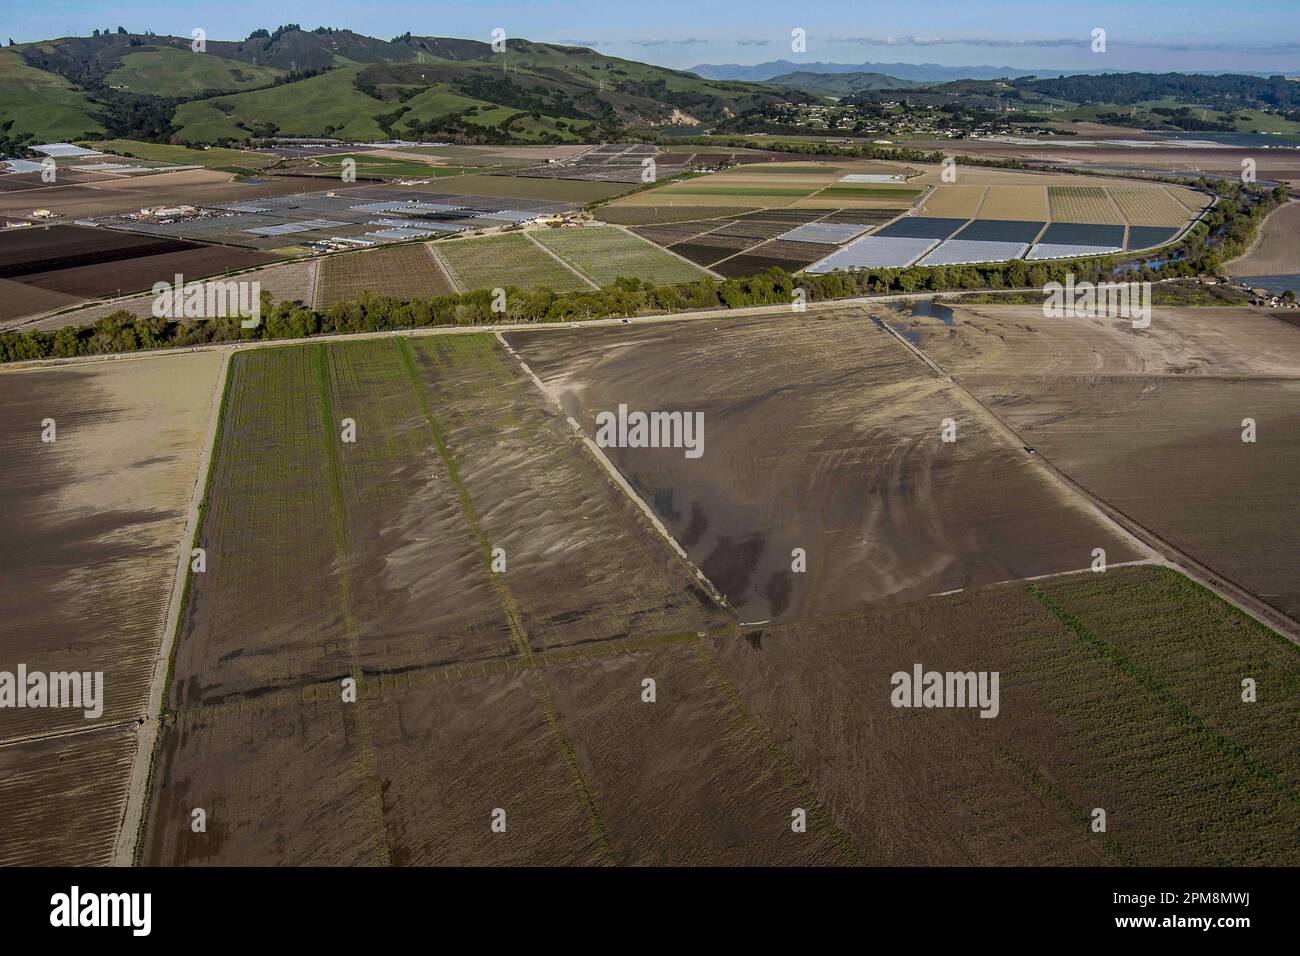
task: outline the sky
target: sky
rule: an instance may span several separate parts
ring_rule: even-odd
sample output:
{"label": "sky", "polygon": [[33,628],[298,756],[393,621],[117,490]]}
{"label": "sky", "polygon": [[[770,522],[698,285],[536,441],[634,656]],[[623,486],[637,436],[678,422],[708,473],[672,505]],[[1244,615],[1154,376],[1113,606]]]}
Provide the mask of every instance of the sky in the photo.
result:
{"label": "sky", "polygon": [[[846,63],[893,62],[1004,66],[1033,70],[1272,71],[1300,74],[1300,0],[1253,0],[1249,3],[1199,0],[1091,0],[1087,4],[1008,0],[928,0],[924,3],[819,0],[809,3],[768,0],[582,0],[571,2],[469,0],[457,4],[339,0],[222,0],[172,0],[164,6],[147,0],[44,0],[39,4],[11,2],[0,16],[0,39],[22,42],[76,34],[106,27],[188,36],[199,26],[213,39],[241,39],[257,28],[273,29],[282,23],[347,28],[386,40],[405,32],[489,40],[494,27],[527,39],[591,46],[603,53],[682,69],[701,63],[755,63],[779,59]],[[805,31],[806,51],[793,53],[791,35],[796,28]],[[1092,52],[1092,34],[1098,28],[1105,30],[1105,52]]]}

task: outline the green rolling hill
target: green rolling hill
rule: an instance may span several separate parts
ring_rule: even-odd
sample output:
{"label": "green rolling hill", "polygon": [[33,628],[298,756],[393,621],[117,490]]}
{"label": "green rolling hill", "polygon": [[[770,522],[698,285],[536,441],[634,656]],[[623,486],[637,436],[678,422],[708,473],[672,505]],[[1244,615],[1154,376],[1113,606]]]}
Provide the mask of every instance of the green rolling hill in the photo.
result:
{"label": "green rolling hill", "polygon": [[621,135],[629,130],[718,123],[747,110],[808,99],[808,93],[764,84],[700,79],[696,75],[602,55],[590,49],[510,39],[502,53],[481,41],[407,35],[385,41],[342,30],[302,30],[291,24],[271,32],[260,30],[241,41],[207,39],[205,52],[192,52],[190,38],[107,32],[91,37],[71,37],[5,48],[0,76],[14,75],[15,96],[0,95],[0,123],[12,120],[10,135],[29,133],[33,139],[99,137],[191,144],[236,144],[264,136],[327,136],[360,141],[400,138],[435,138],[469,143],[562,142]]}

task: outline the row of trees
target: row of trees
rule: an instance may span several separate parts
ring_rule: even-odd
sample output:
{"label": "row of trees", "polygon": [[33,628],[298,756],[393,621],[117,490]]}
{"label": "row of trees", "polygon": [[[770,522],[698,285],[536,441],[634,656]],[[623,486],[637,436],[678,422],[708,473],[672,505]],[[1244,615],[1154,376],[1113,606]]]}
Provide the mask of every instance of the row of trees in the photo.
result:
{"label": "row of trees", "polygon": [[1177,278],[1217,272],[1220,263],[1246,249],[1262,217],[1286,199],[1285,189],[1269,190],[1225,182],[1220,185],[1221,201],[1161,262],[1120,264],[1117,256],[1055,262],[1016,261],[987,265],[865,270],[795,277],[776,267],[753,277],[722,280],[705,279],[684,285],[658,286],[625,277],[597,291],[573,294],[508,289],[504,312],[493,311],[493,294],[488,290],[407,301],[364,293],[358,301],[316,310],[287,301],[275,303],[264,293],[261,325],[243,330],[237,318],[182,322],[117,312],[91,325],[57,330],[0,334],[0,362],[136,351],[234,341],[295,339],[325,334],[373,332],[427,327],[505,323],[548,323],[715,308],[791,305],[798,286],[810,302],[870,295],[975,289],[1038,288],[1072,273],[1077,280],[1105,281],[1122,269],[1127,279]]}

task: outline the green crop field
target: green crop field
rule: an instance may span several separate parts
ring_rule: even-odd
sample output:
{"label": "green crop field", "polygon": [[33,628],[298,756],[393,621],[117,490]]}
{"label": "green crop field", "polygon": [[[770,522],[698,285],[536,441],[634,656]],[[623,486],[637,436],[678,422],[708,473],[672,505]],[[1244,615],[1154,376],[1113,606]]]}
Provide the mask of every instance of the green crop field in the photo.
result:
{"label": "green crop field", "polygon": [[[763,631],[761,654],[736,641],[717,641],[719,662],[750,711],[781,742],[822,802],[837,808],[836,821],[876,864],[924,864],[1295,865],[1300,806],[1300,755],[1295,746],[1295,702],[1300,692],[1300,653],[1288,642],[1172,569],[1137,566],[1002,586]],[[909,670],[916,661],[927,667],[999,671],[1002,701],[996,720],[936,711],[901,712],[888,705],[889,673]],[[1244,677],[1257,681],[1256,703],[1241,700]],[[1107,812],[1105,832],[1090,829],[1097,807]],[[943,799],[924,798],[939,780]]]}
{"label": "green crop field", "polygon": [[817,198],[888,199],[909,200],[920,194],[923,190],[911,187],[831,185],[817,193]]}
{"label": "green crop field", "polygon": [[326,257],[321,263],[320,285],[316,305],[323,308],[337,303],[355,301],[365,292],[402,299],[428,298],[448,294],[455,291],[441,267],[424,243],[391,246],[373,250]]}
{"label": "green crop field", "polygon": [[661,194],[666,198],[681,196],[723,196],[789,198],[804,198],[815,192],[816,188],[764,187],[703,185],[685,184],[672,187]]}
{"label": "green crop field", "polygon": [[706,276],[705,271],[645,240],[612,226],[600,226],[580,229],[552,230],[535,233],[537,240],[599,286],[611,284],[619,277],[633,277],[657,284],[667,284],[689,282]]}
{"label": "green crop field", "polygon": [[1048,186],[1049,196],[1053,198],[1085,198],[1104,199],[1106,195],[1104,188],[1091,186]]}
{"label": "green crop field", "polygon": [[434,248],[454,272],[464,290],[516,287],[520,289],[548,288],[558,293],[591,289],[588,283],[521,233],[501,235],[437,243]]}
{"label": "green crop field", "polygon": [[439,166],[417,160],[403,160],[382,156],[362,154],[344,154],[316,157],[310,165],[321,165],[329,167],[341,167],[344,161],[349,159],[356,163],[355,171],[359,178],[437,178],[457,176],[478,172],[476,168],[465,167]]}
{"label": "green crop field", "polygon": [[234,167],[261,168],[274,164],[279,160],[273,155],[242,150],[213,147],[205,149],[199,149],[176,145],[149,143],[131,140],[103,140],[90,143],[93,148],[110,153],[151,161],[173,163],[180,165],[196,165],[212,168]]}

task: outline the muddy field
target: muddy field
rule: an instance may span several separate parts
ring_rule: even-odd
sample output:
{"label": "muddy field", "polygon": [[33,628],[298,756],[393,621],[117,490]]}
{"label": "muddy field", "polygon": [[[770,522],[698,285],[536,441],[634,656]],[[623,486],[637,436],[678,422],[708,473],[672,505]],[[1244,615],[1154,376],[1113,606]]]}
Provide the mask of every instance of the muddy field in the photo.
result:
{"label": "muddy field", "polygon": [[[443,336],[423,340],[259,350],[236,359],[202,543],[214,557],[205,575],[196,576],[176,658],[172,703],[179,715],[167,735],[151,834],[151,859],[243,861],[253,845],[248,826],[278,826],[275,816],[256,825],[249,815],[265,806],[265,788],[283,759],[276,744],[255,739],[265,725],[248,717],[269,708],[304,709],[284,719],[312,753],[293,759],[320,774],[335,772],[321,754],[357,763],[357,812],[380,817],[368,795],[376,765],[396,780],[416,772],[422,760],[460,766],[472,741],[446,735],[439,712],[496,713],[497,682],[460,684],[478,675],[509,674],[519,721],[502,710],[500,731],[473,730],[494,741],[533,721],[545,746],[537,755],[538,813],[550,788],[572,786],[548,685],[529,671],[540,660],[580,658],[595,641],[613,648],[692,636],[729,620],[613,483],[514,360],[489,336]],[[206,844],[177,843],[174,826],[197,791],[221,807],[241,806],[238,828],[209,832]],[[388,793],[382,819],[390,834],[437,824],[416,813],[423,790],[404,796],[405,783]],[[388,840],[393,857],[445,859],[447,838],[414,832],[409,840]],[[284,863],[318,851],[319,835],[295,832],[291,845],[256,845]],[[364,709],[339,711],[340,680],[349,675],[361,682]],[[550,858],[560,844],[554,834],[519,858]],[[242,754],[240,775],[219,769],[231,746]],[[437,734],[438,752],[410,748],[411,740]],[[356,422],[357,443],[339,441],[344,418]],[[512,753],[537,750],[526,738],[501,742]],[[491,772],[511,781],[520,764],[512,759]],[[444,694],[464,694],[480,708],[441,702]],[[301,769],[295,778],[314,791],[314,774]],[[352,846],[360,861],[375,845],[363,841]],[[319,824],[348,825],[343,813]],[[478,751],[489,766],[495,758],[489,746]],[[497,548],[505,566],[491,570]]]}
{"label": "muddy field", "polygon": [[[6,837],[0,844],[0,866],[106,866],[112,862],[114,843],[123,812],[136,742],[134,723],[107,726],[89,733],[40,738],[29,741],[0,743],[0,826]],[[6,658],[4,668],[13,667]]]}
{"label": "muddy field", "polygon": [[[1132,567],[1004,586],[809,622],[720,633],[637,648],[604,645],[586,649],[581,659],[559,656],[405,685],[366,686],[359,703],[266,701],[182,712],[166,735],[161,764],[167,772],[151,818],[146,863],[456,865],[583,864],[1294,865],[1300,764],[1290,743],[1291,701],[1300,689],[1300,657],[1294,648],[1170,570]],[[897,709],[890,706],[891,675],[919,664],[933,670],[996,670],[1000,679],[996,719],[980,719],[977,709]],[[1247,708],[1235,696],[1240,673],[1257,675],[1261,700]],[[207,812],[208,832],[192,833],[188,814],[198,806]],[[1107,811],[1106,833],[1089,832],[1094,807]],[[792,831],[792,813],[806,811],[807,832]],[[496,810],[505,813],[503,833],[490,827]],[[645,680],[655,681],[655,700],[644,699]]]}
{"label": "muddy field", "polygon": [[[1300,762],[1289,740],[1300,679],[1300,656],[1293,647],[1175,573],[1164,569],[1128,568],[1064,576],[1033,586],[1016,584],[821,621],[750,630],[738,639],[711,640],[719,665],[751,712],[782,745],[836,823],[868,862],[893,865],[1086,864],[1133,865],[1295,865],[1294,831],[1300,822]],[[891,675],[920,663],[925,670],[1000,672],[999,714],[982,720],[975,709],[905,709],[890,706]],[[1266,708],[1238,699],[1241,674],[1257,674],[1275,696]],[[1091,813],[1098,806],[1107,812],[1107,832],[1090,833]]]}
{"label": "muddy field", "polygon": [[[215,354],[188,354],[55,369],[0,372],[0,399],[7,412],[0,430],[0,519],[6,531],[6,547],[0,551],[0,586],[5,613],[0,618],[0,670],[103,672],[103,714],[92,719],[75,707],[0,710],[0,753],[11,754],[15,774],[31,759],[48,763],[39,787],[29,781],[20,803],[44,804],[69,787],[85,787],[86,818],[75,812],[49,821],[50,831],[13,836],[17,812],[8,799],[0,807],[0,821],[13,854],[25,858],[33,846],[65,840],[85,841],[86,857],[76,857],[76,846],[66,846],[66,862],[101,862],[119,821],[101,800],[115,804],[126,782],[115,735],[142,714],[172,588],[185,519],[208,426],[221,357]],[[40,741],[11,750],[6,742],[90,729],[64,746]],[[102,759],[120,768],[99,776],[85,768]],[[43,421],[54,419],[54,442],[42,442]],[[66,777],[75,770],[86,775],[84,785]],[[54,772],[59,759],[68,762],[67,771]]]}
{"label": "muddy field", "polygon": [[[533,387],[490,338],[457,336],[425,340],[410,349],[395,341],[259,350],[235,361],[222,441],[202,541],[214,554],[236,555],[240,542],[258,541],[258,553],[216,563],[195,585],[178,655],[172,702],[179,708],[292,692],[357,671],[381,678],[459,662],[496,659],[517,653],[525,636],[538,649],[599,639],[679,633],[718,621],[684,565],[679,568],[594,464],[570,453],[575,442]],[[503,548],[509,579],[509,614],[502,611],[502,579],[488,572],[492,548]],[[258,625],[267,605],[286,609],[274,626]],[[564,492],[542,507],[537,489],[549,483]],[[341,442],[343,419],[356,423],[357,442]],[[329,582],[320,593],[300,587],[311,578]]]}
{"label": "muddy field", "polygon": [[[769,316],[600,330],[511,333],[508,339],[584,429],[594,437],[596,413],[618,409],[699,412],[706,423],[703,454],[690,459],[682,448],[607,448],[608,456],[745,620],[794,619],[1088,566],[1092,549],[1104,547],[1112,563],[1144,557],[1089,510],[1081,510],[1044,476],[1024,450],[992,435],[978,413],[902,345],[857,309],[794,318],[787,311]],[[956,424],[956,442],[941,441],[946,418]],[[793,569],[796,548],[807,553],[807,572]]]}
{"label": "muddy field", "polygon": [[[1300,611],[1293,515],[1300,464],[1300,328],[1248,309],[1156,309],[1148,329],[1136,330],[1124,319],[1044,319],[1040,307],[958,307],[952,328],[927,318],[900,323],[930,356],[1014,428],[1024,440],[1085,487],[1186,552],[1294,618]],[[1242,441],[1246,418],[1255,420],[1255,442]]]}
{"label": "muddy field", "polygon": [[[193,580],[146,833],[148,864],[1119,864],[1294,863],[1300,771],[1288,729],[1300,674],[1295,648],[1171,570],[1113,566],[1136,554],[1093,515],[1063,501],[1023,450],[1011,447],[913,353],[859,311],[513,334],[508,349],[488,335],[447,335],[257,350],[236,358],[202,540],[214,560]],[[565,420],[567,411],[590,432],[593,410],[620,400],[636,408],[705,410],[704,457],[605,450],[746,620],[765,610],[782,620],[753,626],[715,606]],[[891,673],[924,668],[999,671],[998,719],[982,720],[974,709],[904,710],[889,706]],[[1083,333],[1057,363],[1093,356],[1121,382],[1171,348],[1144,357],[1102,333]],[[1200,316],[1184,347],[1231,369],[1231,337]],[[994,371],[1015,360],[1016,342],[1042,334],[1022,315],[982,355]],[[796,542],[810,541],[808,574],[770,582]],[[1241,673],[1258,677],[1261,702],[1246,709],[1236,697]],[[945,409],[960,421],[955,446],[937,447]],[[1105,575],[1083,570],[1099,545],[1112,563]],[[1107,833],[1089,832],[1092,807],[1107,809]],[[1079,574],[979,587],[1060,569]],[[206,834],[188,827],[194,807],[209,814]],[[1260,335],[1261,368],[1281,360]],[[1215,386],[1213,375],[1189,372],[1179,382]],[[807,833],[791,831],[791,812],[807,811]],[[356,443],[339,441],[344,418],[356,424]],[[520,358],[561,403],[551,406]],[[357,680],[357,702],[343,699],[346,677]],[[965,353],[960,331],[938,339]]]}
{"label": "muddy field", "polygon": [[[167,601],[202,442],[206,433],[221,356],[209,353],[0,374],[0,396],[7,411],[0,440],[6,450],[0,481],[3,521],[10,544],[2,554],[6,614],[0,625],[0,643],[5,659],[43,670],[104,670],[106,690],[104,723],[140,713]],[[3,713],[3,737],[85,727],[83,716],[63,710],[23,710]],[[55,442],[42,443],[42,421],[55,422]]]}

